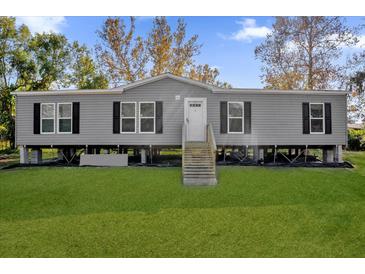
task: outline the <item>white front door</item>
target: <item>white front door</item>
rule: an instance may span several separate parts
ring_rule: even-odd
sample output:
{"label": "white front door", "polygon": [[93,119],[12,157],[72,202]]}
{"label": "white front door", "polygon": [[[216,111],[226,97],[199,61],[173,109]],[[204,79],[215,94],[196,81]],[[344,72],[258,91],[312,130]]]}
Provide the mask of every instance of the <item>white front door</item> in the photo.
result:
{"label": "white front door", "polygon": [[187,126],[187,141],[205,141],[206,129],[206,98],[185,98],[185,122]]}

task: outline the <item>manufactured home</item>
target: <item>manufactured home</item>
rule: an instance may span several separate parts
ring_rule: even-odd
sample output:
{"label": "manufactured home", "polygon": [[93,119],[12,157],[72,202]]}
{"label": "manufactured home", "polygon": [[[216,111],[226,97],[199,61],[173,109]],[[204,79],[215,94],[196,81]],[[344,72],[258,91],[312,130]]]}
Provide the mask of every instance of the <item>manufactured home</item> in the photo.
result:
{"label": "manufactured home", "polygon": [[309,148],[323,149],[324,162],[342,162],[342,149],[346,144],[347,128],[346,99],[348,94],[344,91],[317,91],[246,89],[240,88],[225,89],[170,74],[163,74],[119,87],[105,90],[71,90],[14,92],[16,99],[16,143],[21,149],[21,163],[29,163],[28,152],[32,151],[32,162],[39,163],[42,157],[41,148],[58,148],[62,157],[69,161],[78,153],[82,152],[80,165],[128,165],[127,149],[132,149],[141,156],[142,162],[164,148],[182,148],[183,179],[186,184],[198,182],[214,184],[216,180],[215,160],[217,150],[223,151],[227,148],[241,149],[243,152],[252,151],[253,160],[257,161],[265,157],[267,150],[287,149],[297,155],[306,153]]}

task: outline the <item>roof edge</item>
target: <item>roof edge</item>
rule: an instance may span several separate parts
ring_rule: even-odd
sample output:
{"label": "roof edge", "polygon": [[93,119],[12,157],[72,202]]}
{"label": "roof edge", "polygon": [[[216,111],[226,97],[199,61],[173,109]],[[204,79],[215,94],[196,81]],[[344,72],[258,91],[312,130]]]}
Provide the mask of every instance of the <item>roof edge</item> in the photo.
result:
{"label": "roof edge", "polygon": [[346,95],[350,93],[350,92],[343,90],[282,90],[260,89],[242,89],[238,88],[228,89],[223,89],[219,88],[213,90],[213,93],[219,93],[240,94],[295,94],[316,95]]}
{"label": "roof edge", "polygon": [[200,81],[195,80],[185,77],[181,76],[177,76],[170,73],[165,73],[160,75],[147,78],[130,83],[123,86],[112,88],[111,90],[123,91],[138,87],[146,84],[155,82],[164,79],[171,79],[182,82],[201,87],[210,90],[214,90],[215,86],[204,83]]}
{"label": "roof edge", "polygon": [[76,90],[55,90],[35,91],[17,91],[11,92],[11,95],[20,96],[42,95],[71,95],[76,94],[74,95],[85,94],[120,94],[123,92],[108,89],[104,89],[86,90],[80,90],[74,89]]}
{"label": "roof edge", "polygon": [[213,93],[245,94],[295,94],[318,95],[345,95],[350,93],[349,91],[341,90],[287,90],[248,88],[222,88],[208,84],[182,76],[177,76],[170,73],[165,73],[160,75],[147,78],[131,83],[119,87],[108,89],[100,89],[78,90],[77,89],[40,91],[17,91],[10,93],[13,95],[20,96],[43,95],[68,95],[91,94],[121,94],[125,91],[131,89],[151,83],[164,79],[171,79],[189,84],[210,90]]}

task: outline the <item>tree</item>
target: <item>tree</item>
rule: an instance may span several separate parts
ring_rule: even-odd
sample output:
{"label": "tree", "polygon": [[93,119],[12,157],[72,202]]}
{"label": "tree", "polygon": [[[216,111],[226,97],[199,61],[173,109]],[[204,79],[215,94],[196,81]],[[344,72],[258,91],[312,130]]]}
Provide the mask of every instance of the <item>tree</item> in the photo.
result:
{"label": "tree", "polygon": [[127,32],[124,21],[119,18],[109,18],[105,21],[101,31],[96,32],[101,40],[101,43],[96,46],[97,55],[102,67],[106,69],[112,81],[115,86],[128,82],[132,82],[144,78],[147,72],[146,67],[149,57],[147,47],[147,42],[140,36],[135,36],[135,18],[131,16],[129,29]]}
{"label": "tree", "polygon": [[153,21],[153,26],[152,30],[149,35],[149,42],[148,49],[151,59],[153,66],[150,72],[151,76],[155,76],[169,71],[172,55],[172,46],[173,38],[171,33],[171,29],[167,22],[166,17],[155,17]]}
{"label": "tree", "polygon": [[25,26],[16,27],[15,18],[9,17],[0,17],[0,98],[1,102],[0,109],[0,124],[3,129],[1,134],[10,141],[11,147],[14,147],[15,133],[14,108],[14,100],[10,92],[17,90],[25,84],[28,75],[33,73],[33,68],[29,61],[30,56],[27,50],[27,42],[30,38],[30,34],[29,29]]}
{"label": "tree", "polygon": [[262,61],[263,65],[262,69],[263,73],[262,78],[268,88],[277,89],[304,89],[308,90],[317,89],[326,89],[331,87],[338,81],[341,68],[337,62],[342,53],[342,47],[354,45],[358,42],[356,36],[356,30],[346,26],[344,20],[339,17],[277,17],[272,31],[267,37],[265,41],[255,49],[256,58]]}
{"label": "tree", "polygon": [[186,37],[186,23],[180,18],[177,25],[176,30],[172,32],[171,28],[167,21],[166,17],[155,17],[153,21],[153,26],[146,39],[139,36],[135,37],[135,19],[131,16],[129,31],[126,31],[126,27],[123,20],[118,18],[110,18],[105,21],[102,30],[97,33],[101,39],[102,44],[98,44],[96,48],[99,62],[108,72],[115,86],[125,83],[133,82],[137,80],[142,79],[149,75],[154,76],[164,73],[169,72],[175,75],[188,77],[194,75],[195,79],[204,78],[209,82],[223,86],[229,86],[229,83],[222,83],[215,79],[219,74],[218,69],[212,69],[207,65],[195,65],[194,57],[200,53],[201,45],[197,43],[198,36],[194,35],[189,38]]}
{"label": "tree", "polygon": [[153,66],[150,72],[151,77],[167,72],[180,76],[185,76],[195,80],[222,87],[232,87],[228,83],[218,81],[219,71],[217,68],[211,68],[208,64],[202,65],[196,65],[195,63],[194,56],[198,55],[200,52],[201,45],[197,43],[198,37],[199,36],[195,35],[186,40],[186,23],[181,19],[178,20],[178,25],[175,31],[172,34],[171,29],[165,17],[155,17],[153,23],[153,28],[149,35],[149,39],[148,48],[152,63]]}
{"label": "tree", "polygon": [[186,23],[180,17],[178,20],[178,25],[176,30],[173,35],[174,45],[172,49],[172,54],[169,70],[172,74],[177,75],[183,75],[187,71],[189,66],[194,64],[194,59],[192,58],[200,53],[200,49],[202,45],[197,44],[198,35],[194,35],[186,41]]}
{"label": "tree", "polygon": [[217,68],[212,68],[207,64],[203,65],[192,65],[189,72],[189,78],[203,82],[209,84],[214,85],[225,88],[231,88],[231,85],[226,82],[222,82],[218,81],[219,71]]}
{"label": "tree", "polygon": [[26,90],[47,90],[51,89],[52,85],[56,85],[58,88],[67,86],[68,72],[71,61],[71,48],[65,36],[63,35],[52,33],[37,33],[29,40],[29,49],[31,53],[31,62],[34,69],[33,74],[28,76],[30,76],[26,86]]}
{"label": "tree", "polygon": [[356,122],[365,122],[365,93],[358,93],[360,92],[354,90],[351,93],[348,97],[348,120],[353,123]]}
{"label": "tree", "polygon": [[353,54],[352,57],[348,60],[347,67],[348,72],[344,76],[345,80],[343,81],[345,85],[347,90],[351,92],[348,98],[348,117],[351,122],[361,121],[365,121],[365,59],[365,51],[361,51],[363,52]]}
{"label": "tree", "polygon": [[67,80],[70,56],[70,49],[67,40],[64,36],[52,33],[48,34],[45,33],[32,36],[28,28],[24,25],[17,27],[15,18],[11,17],[0,17],[0,97],[1,101],[0,112],[0,125],[7,130],[3,134],[10,142],[12,147],[14,146],[15,132],[14,116],[15,114],[14,100],[11,94],[12,91],[45,90],[49,89],[55,84],[59,86],[67,85]]}
{"label": "tree", "polygon": [[108,80],[106,76],[99,70],[98,70],[89,50],[85,45],[81,45],[81,47],[77,41],[72,44],[72,63],[71,67],[72,71],[71,76],[71,83],[75,85],[79,89],[104,89],[108,88]]}
{"label": "tree", "polygon": [[209,84],[214,84],[216,81],[216,79],[219,74],[219,72],[217,68],[212,68],[207,64],[203,65],[199,65],[195,66],[195,65],[191,67],[191,69],[189,73],[189,78],[203,82]]}
{"label": "tree", "polygon": [[148,45],[149,53],[153,66],[150,72],[151,76],[158,75],[162,73],[169,72],[175,75],[181,76],[189,74],[190,67],[195,63],[193,57],[200,53],[201,44],[197,44],[198,35],[194,35],[188,39],[186,39],[186,24],[182,19],[178,19],[178,25],[175,31],[171,34],[171,28],[167,22],[166,17],[155,17],[152,30],[149,35]]}
{"label": "tree", "polygon": [[361,51],[363,52],[358,52],[353,54],[347,61],[347,71],[344,75],[344,81],[343,81],[345,86],[352,91],[355,90],[359,93],[363,93],[365,88],[365,50]]}

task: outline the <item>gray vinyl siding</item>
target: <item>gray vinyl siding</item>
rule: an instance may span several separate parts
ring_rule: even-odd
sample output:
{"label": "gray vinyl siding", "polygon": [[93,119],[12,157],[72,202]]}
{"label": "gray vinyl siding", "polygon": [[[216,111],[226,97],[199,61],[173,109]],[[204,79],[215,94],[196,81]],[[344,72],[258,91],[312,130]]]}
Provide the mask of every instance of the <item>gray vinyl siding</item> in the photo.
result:
{"label": "gray vinyl siding", "polygon": [[[214,94],[210,91],[196,86],[184,83],[171,79],[164,79],[128,90],[121,95],[108,94],[17,96],[16,139],[18,145],[171,145],[181,145],[182,126],[184,118],[184,97],[207,97],[207,111],[208,123],[212,123],[217,145],[335,145],[339,144],[346,145],[346,95],[316,95],[278,94]],[[33,135],[33,103],[55,103],[68,102],[80,102],[80,134],[69,134]],[[220,101],[252,101],[252,134],[220,134],[220,118],[219,107]],[[302,102],[330,102],[332,106],[332,134],[328,135],[323,134],[307,135],[302,134]],[[113,101],[126,101],[137,102],[137,133],[112,134],[112,107]],[[138,103],[144,101],[163,101],[163,134],[139,134]],[[181,95],[180,100],[175,100],[175,95]]]}

